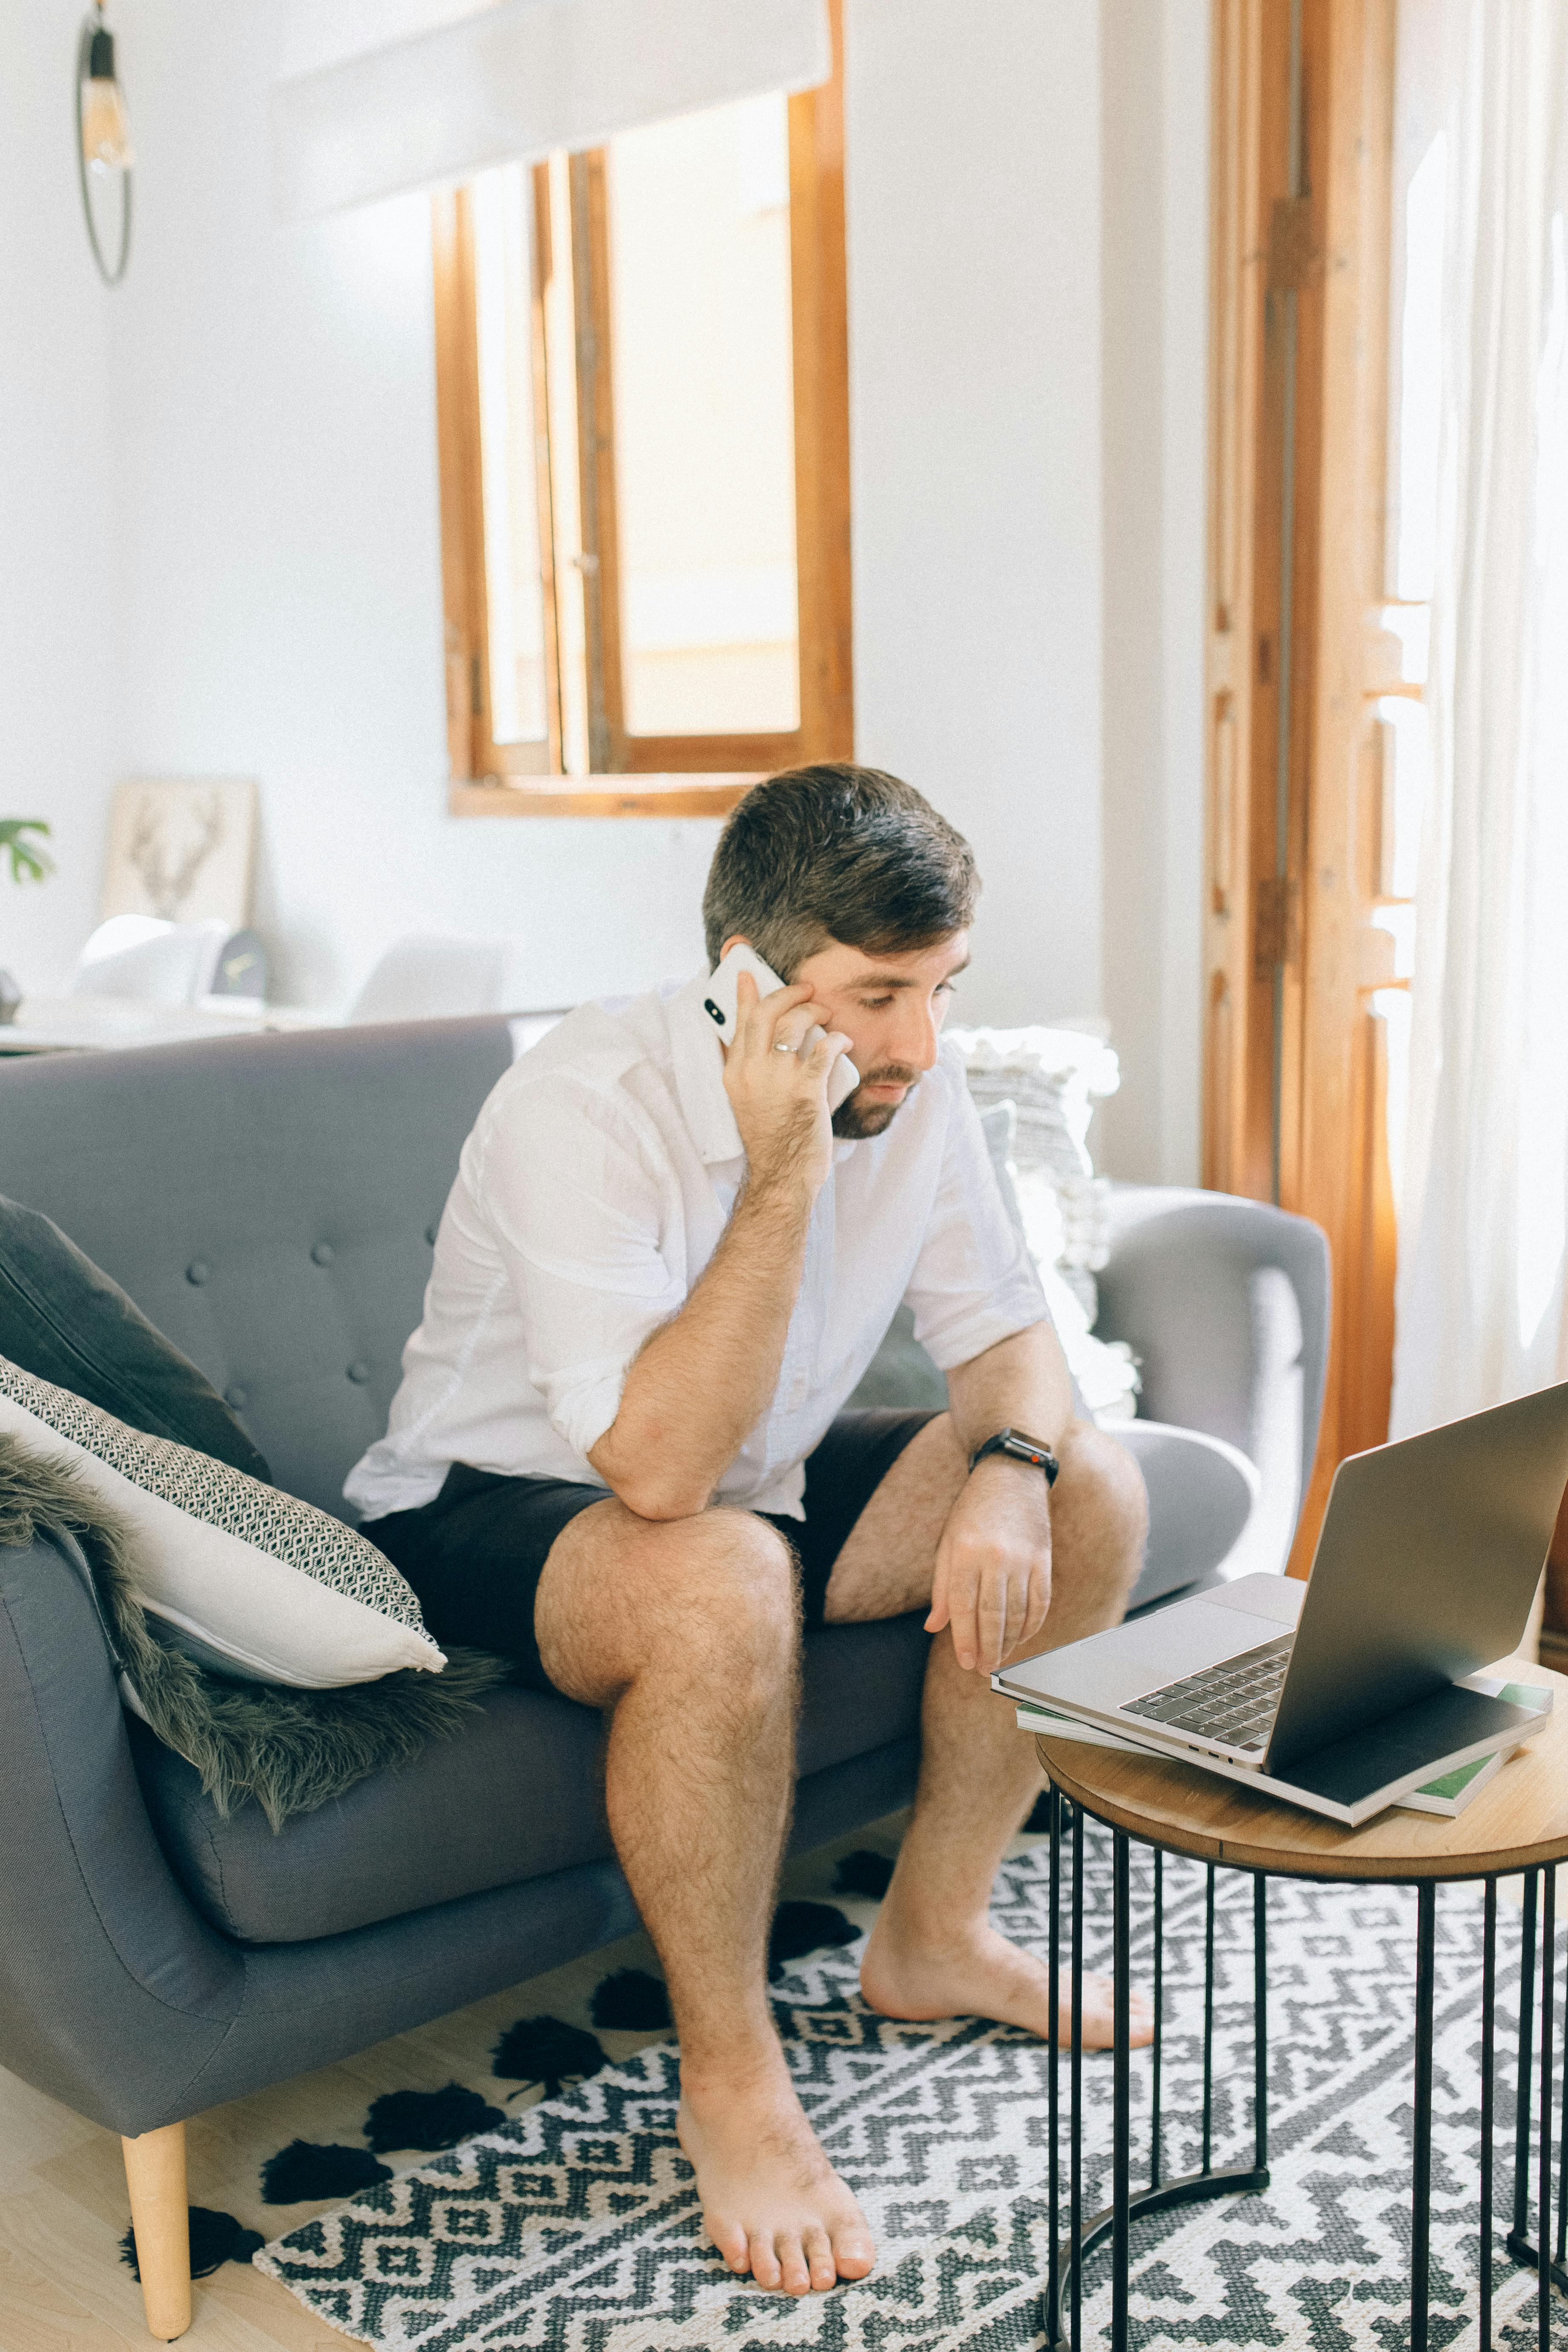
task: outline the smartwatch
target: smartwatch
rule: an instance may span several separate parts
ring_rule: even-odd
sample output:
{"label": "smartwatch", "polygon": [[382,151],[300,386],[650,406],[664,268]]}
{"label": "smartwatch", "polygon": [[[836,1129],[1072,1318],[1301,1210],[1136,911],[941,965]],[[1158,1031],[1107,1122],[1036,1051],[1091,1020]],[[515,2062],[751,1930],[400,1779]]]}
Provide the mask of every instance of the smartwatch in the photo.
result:
{"label": "smartwatch", "polygon": [[997,1432],[978,1447],[970,1458],[969,1469],[972,1473],[981,1461],[991,1455],[1001,1454],[1030,1464],[1044,1472],[1048,1486],[1053,1486],[1059,1473],[1059,1461],[1048,1446],[1022,1432],[1007,1427]]}

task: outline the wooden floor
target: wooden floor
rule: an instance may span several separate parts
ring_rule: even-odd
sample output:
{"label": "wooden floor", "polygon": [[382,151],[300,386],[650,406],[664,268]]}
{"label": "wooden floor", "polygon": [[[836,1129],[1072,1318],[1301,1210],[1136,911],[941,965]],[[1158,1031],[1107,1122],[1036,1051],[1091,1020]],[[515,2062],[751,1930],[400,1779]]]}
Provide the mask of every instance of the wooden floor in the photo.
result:
{"label": "wooden floor", "polygon": [[[551,2015],[588,2027],[590,1995],[605,1976],[622,1967],[657,1968],[649,1946],[639,1935],[319,2072],[194,2117],[187,2128],[191,2202],[227,2212],[270,2241],[344,2199],[284,2207],[261,2201],[259,2167],[293,2139],[363,2147],[364,2114],[372,2099],[388,2090],[437,2091],[454,2080],[516,2113],[542,2095],[533,2089],[513,2097],[491,2072],[490,2055],[502,2032],[521,2016]],[[151,2352],[137,2283],[120,2257],[129,2210],[119,2139],[0,2070],[0,2352]],[[342,2352],[346,2338],[310,2315],[285,2288],[247,2263],[226,2263],[195,2287],[194,2324],[180,2344],[201,2352]],[[870,1909],[831,1890],[835,1858],[855,1845],[896,1853],[900,1816],[791,1864],[784,1892],[801,1898],[832,1901],[864,1921]],[[595,2028],[609,2059],[619,2060],[660,2036]],[[427,2156],[410,2150],[382,2158],[396,2173],[416,2168]]]}

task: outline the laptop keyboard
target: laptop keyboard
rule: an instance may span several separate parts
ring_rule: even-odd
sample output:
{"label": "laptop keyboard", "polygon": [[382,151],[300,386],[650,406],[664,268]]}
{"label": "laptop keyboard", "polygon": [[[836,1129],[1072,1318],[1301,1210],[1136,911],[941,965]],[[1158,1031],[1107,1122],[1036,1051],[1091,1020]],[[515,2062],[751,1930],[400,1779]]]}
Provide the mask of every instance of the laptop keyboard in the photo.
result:
{"label": "laptop keyboard", "polygon": [[1142,1717],[1173,1730],[1193,1733],[1234,1748],[1260,1750],[1267,1743],[1295,1634],[1290,1633],[1239,1654],[1211,1668],[1164,1685],[1138,1699],[1123,1703],[1121,1712]]}

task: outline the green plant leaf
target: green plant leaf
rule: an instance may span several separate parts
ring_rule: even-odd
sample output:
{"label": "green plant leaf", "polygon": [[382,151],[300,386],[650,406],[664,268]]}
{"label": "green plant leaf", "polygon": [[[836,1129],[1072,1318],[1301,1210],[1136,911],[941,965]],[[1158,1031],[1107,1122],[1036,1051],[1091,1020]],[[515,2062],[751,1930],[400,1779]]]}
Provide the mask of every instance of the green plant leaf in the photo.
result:
{"label": "green plant leaf", "polygon": [[42,880],[54,870],[54,862],[37,842],[30,842],[23,837],[29,834],[47,837],[51,830],[48,822],[38,819],[0,819],[0,860],[8,857],[12,879],[18,883],[27,880]]}

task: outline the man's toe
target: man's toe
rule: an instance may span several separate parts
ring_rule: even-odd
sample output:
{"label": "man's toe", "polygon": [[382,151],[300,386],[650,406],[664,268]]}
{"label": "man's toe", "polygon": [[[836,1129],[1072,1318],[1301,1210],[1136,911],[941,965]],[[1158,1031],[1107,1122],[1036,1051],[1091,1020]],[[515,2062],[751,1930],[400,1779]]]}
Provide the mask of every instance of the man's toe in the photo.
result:
{"label": "man's toe", "polygon": [[837,2276],[858,2280],[868,2274],[874,2265],[875,2251],[869,2234],[861,2227],[837,2232],[834,2241],[835,2263]]}
{"label": "man's toe", "polygon": [[731,2271],[744,2274],[750,2268],[750,2256],[746,2231],[737,2221],[705,2215],[704,2220],[710,2238],[721,2258]]}
{"label": "man's toe", "polygon": [[804,2249],[809,2267],[811,2287],[816,2291],[826,2291],[833,2286],[838,2274],[830,2241],[825,2229],[814,2226],[804,2234]]}
{"label": "man's toe", "polygon": [[779,2265],[781,2289],[791,2295],[803,2296],[810,2291],[811,2282],[810,2269],[799,2237],[782,2233],[775,2242],[775,2252]]}
{"label": "man's toe", "polygon": [[776,2290],[780,2283],[780,2267],[772,2240],[753,2231],[750,2241],[750,2265],[752,2276],[759,2285],[771,2291]]}

